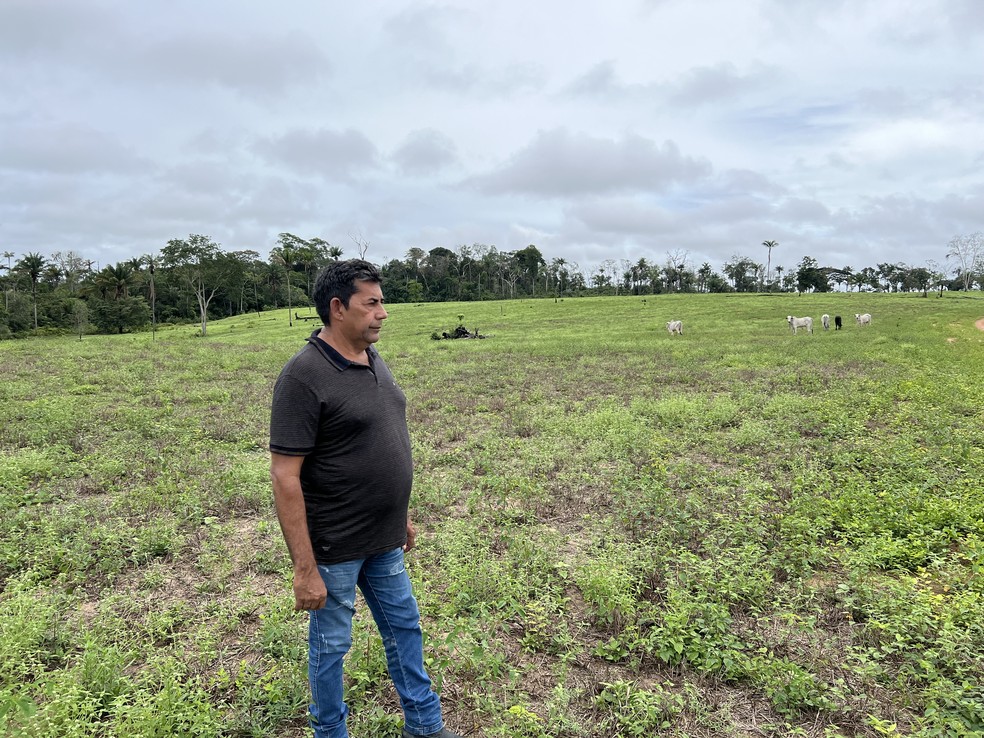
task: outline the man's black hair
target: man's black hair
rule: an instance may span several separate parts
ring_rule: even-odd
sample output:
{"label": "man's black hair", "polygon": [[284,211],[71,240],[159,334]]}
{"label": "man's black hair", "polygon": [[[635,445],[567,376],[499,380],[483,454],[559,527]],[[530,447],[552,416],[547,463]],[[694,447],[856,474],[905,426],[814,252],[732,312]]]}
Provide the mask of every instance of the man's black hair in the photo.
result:
{"label": "man's black hair", "polygon": [[313,296],[317,313],[325,325],[330,325],[330,307],[332,299],[338,298],[346,309],[349,307],[350,298],[357,290],[356,282],[381,283],[382,279],[377,268],[369,262],[361,259],[349,259],[349,260],[333,262],[323,269],[318,276],[314,287]]}

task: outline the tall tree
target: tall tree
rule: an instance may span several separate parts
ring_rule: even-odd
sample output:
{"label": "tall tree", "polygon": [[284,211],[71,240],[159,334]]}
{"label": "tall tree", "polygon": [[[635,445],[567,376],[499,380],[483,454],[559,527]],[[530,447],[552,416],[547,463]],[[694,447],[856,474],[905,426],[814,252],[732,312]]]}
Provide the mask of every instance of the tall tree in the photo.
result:
{"label": "tall tree", "polygon": [[118,300],[130,297],[130,289],[137,284],[138,277],[130,262],[120,262],[120,263],[103,268],[96,276],[94,281],[105,299]]}
{"label": "tall tree", "polygon": [[772,240],[767,240],[762,243],[768,250],[768,256],[766,274],[766,282],[771,284],[771,253],[772,249],[778,246],[778,241]]}
{"label": "tall tree", "polygon": [[210,237],[198,234],[192,234],[186,239],[170,239],[161,252],[162,266],[175,274],[193,293],[198,304],[202,337],[207,335],[208,309],[213,299],[223,285],[225,264],[221,257],[220,247]]}
{"label": "tall tree", "polygon": [[984,233],[978,232],[968,235],[954,236],[948,244],[947,259],[954,259],[956,263],[956,275],[961,282],[965,291],[969,291],[975,279],[975,273],[984,269]]}
{"label": "tall tree", "polygon": [[450,300],[456,295],[455,282],[455,277],[457,273],[457,254],[446,247],[436,247],[429,251],[422,264],[421,269],[426,278],[430,294],[430,299],[438,301]]}
{"label": "tall tree", "polygon": [[906,277],[906,287],[907,291],[910,289],[923,292],[923,297],[928,297],[928,291],[933,282],[933,276],[930,270],[925,267],[915,267],[908,270]]}
{"label": "tall tree", "polygon": [[293,326],[293,319],[290,275],[301,251],[309,245],[307,241],[291,233],[286,232],[278,234],[278,245],[271,253],[271,259],[276,263],[283,265],[286,271],[288,312],[289,326]]}
{"label": "tall tree", "polygon": [[4,278],[1,283],[4,294],[5,303],[4,308],[5,310],[9,309],[9,304],[8,287],[7,282],[10,281],[9,273],[10,269],[9,267],[4,265],[0,265],[0,270],[8,270],[8,276]]}
{"label": "tall tree", "polygon": [[697,273],[697,288],[698,292],[704,292],[708,291],[708,283],[713,273],[713,269],[709,262],[704,262],[698,270]]}
{"label": "tall tree", "polygon": [[735,254],[730,261],[725,263],[723,270],[726,276],[732,281],[735,291],[740,292],[754,292],[756,285],[756,277],[758,266],[752,259]]}
{"label": "tall tree", "polygon": [[799,292],[829,292],[831,291],[828,279],[828,273],[826,269],[819,266],[816,260],[812,257],[808,256],[804,256],[798,268],[796,275],[796,284]]}
{"label": "tall tree", "polygon": [[368,239],[364,238],[364,237],[360,230],[357,234],[350,234],[350,238],[355,242],[359,254],[359,258],[365,260],[366,256],[371,244]]}
{"label": "tall tree", "polygon": [[850,266],[846,266],[840,269],[832,268],[829,273],[830,278],[833,279],[838,286],[838,290],[844,283],[850,284],[850,280],[853,273],[853,268]]}
{"label": "tall tree", "polygon": [[632,275],[632,287],[634,295],[642,293],[642,285],[650,281],[650,273],[651,267],[645,258],[641,258],[631,267]]}
{"label": "tall tree", "polygon": [[142,256],[142,263],[146,265],[148,272],[149,295],[151,310],[152,336],[152,340],[156,340],[156,272],[160,262],[160,258],[156,253]]}
{"label": "tall tree", "polygon": [[944,269],[934,260],[928,260],[926,266],[930,273],[930,286],[935,289],[939,290],[938,296],[942,297],[943,290],[946,282],[946,275]]}
{"label": "tall tree", "polygon": [[569,275],[567,268],[567,260],[562,257],[558,257],[551,260],[549,268],[554,281],[558,288],[557,295],[562,297],[564,293],[564,285]]}
{"label": "tall tree", "polygon": [[37,330],[38,326],[37,297],[37,286],[42,273],[47,265],[47,261],[41,254],[32,252],[21,258],[15,266],[14,269],[28,278],[31,284],[34,324],[34,329]]}
{"label": "tall tree", "polygon": [[535,295],[535,286],[542,270],[546,265],[543,255],[535,245],[531,244],[524,248],[514,253],[514,258],[521,273],[529,277],[531,285],[531,290]]}
{"label": "tall tree", "polygon": [[[310,298],[313,294],[313,287],[314,281],[322,268],[330,261],[337,261],[331,257],[331,253],[337,247],[332,247],[327,241],[319,237],[315,237],[308,240],[308,247],[305,255],[307,258],[305,265],[307,277],[307,293]],[[342,251],[338,249],[339,253]]]}
{"label": "tall tree", "polygon": [[52,261],[56,263],[60,269],[65,283],[70,293],[75,293],[79,283],[86,270],[84,258],[79,254],[71,250],[66,252],[55,252],[52,256]]}

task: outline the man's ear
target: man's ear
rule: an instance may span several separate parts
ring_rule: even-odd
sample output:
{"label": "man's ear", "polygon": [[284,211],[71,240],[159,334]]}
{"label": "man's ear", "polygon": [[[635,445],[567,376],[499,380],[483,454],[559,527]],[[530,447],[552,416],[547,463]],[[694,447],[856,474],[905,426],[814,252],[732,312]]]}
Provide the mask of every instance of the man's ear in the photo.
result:
{"label": "man's ear", "polygon": [[344,306],[340,298],[335,297],[331,299],[329,307],[330,315],[334,318],[342,319]]}

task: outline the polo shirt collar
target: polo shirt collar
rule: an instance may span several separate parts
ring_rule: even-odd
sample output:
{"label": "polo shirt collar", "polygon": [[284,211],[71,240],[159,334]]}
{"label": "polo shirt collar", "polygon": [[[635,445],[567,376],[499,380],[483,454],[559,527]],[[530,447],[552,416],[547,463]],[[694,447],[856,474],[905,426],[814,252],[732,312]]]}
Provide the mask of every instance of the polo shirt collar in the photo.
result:
{"label": "polo shirt collar", "polygon": [[333,347],[328,343],[319,337],[320,329],[313,332],[306,340],[321,352],[322,355],[340,371],[343,371],[351,367],[374,369],[374,362],[376,355],[375,349],[371,346],[367,348],[367,354],[369,361],[369,366],[351,361],[344,357]]}

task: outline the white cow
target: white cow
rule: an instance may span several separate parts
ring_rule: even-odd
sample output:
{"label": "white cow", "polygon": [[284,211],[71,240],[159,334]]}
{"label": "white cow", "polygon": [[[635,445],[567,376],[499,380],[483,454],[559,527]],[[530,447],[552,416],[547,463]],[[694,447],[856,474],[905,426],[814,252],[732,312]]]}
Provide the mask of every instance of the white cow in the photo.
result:
{"label": "white cow", "polygon": [[799,317],[787,316],[787,321],[795,335],[797,332],[798,328],[806,328],[809,333],[813,334],[813,319],[810,317]]}
{"label": "white cow", "polygon": [[678,320],[674,320],[666,323],[667,329],[670,335],[682,335],[683,331],[682,321]]}
{"label": "white cow", "polygon": [[863,326],[870,325],[872,318],[871,314],[866,313],[864,314],[855,314],[856,321],[859,326]]}
{"label": "white cow", "polygon": [[829,330],[830,320],[830,316],[827,314],[822,314],[821,319],[824,331]]}

